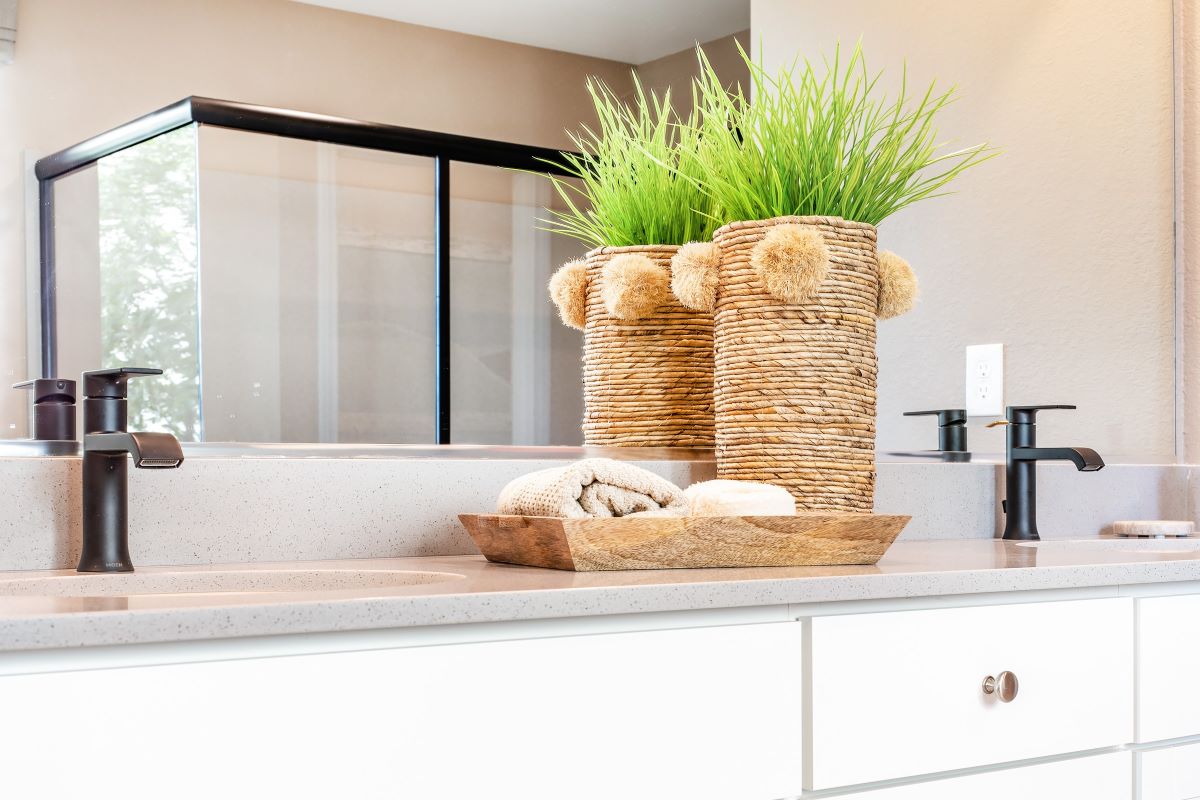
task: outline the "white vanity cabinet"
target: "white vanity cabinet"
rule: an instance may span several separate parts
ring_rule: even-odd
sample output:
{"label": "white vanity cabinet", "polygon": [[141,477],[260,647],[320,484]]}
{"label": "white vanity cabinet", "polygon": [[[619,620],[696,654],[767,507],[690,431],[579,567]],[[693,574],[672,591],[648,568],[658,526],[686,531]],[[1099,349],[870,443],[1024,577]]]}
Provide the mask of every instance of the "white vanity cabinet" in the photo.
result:
{"label": "white vanity cabinet", "polygon": [[1149,750],[1137,753],[1140,790],[1139,800],[1197,800],[1200,796],[1200,742],[1158,749]]}
{"label": "white vanity cabinet", "polygon": [[[856,602],[481,624],[0,654],[0,793],[23,799],[77,797],[82,781],[116,772],[123,798],[269,797],[572,800],[776,800],[815,795],[856,800],[1061,800],[1197,800],[1200,796],[1200,701],[1187,682],[1200,667],[1200,595],[1148,596],[1114,587],[1107,590]],[[1006,670],[1018,680],[1004,703],[983,684]]]}
{"label": "white vanity cabinet", "polygon": [[[694,800],[783,797],[797,792],[801,767],[801,628],[782,614],[778,623],[533,638],[529,627],[513,626],[508,640],[325,653],[238,658],[192,663],[119,666],[120,651],[99,668],[0,676],[0,796],[28,800],[76,797],[167,798],[354,798],[592,800],[685,797]],[[146,657],[133,647],[127,660],[171,658],[170,649],[154,646]],[[204,648],[176,645],[178,660],[205,657]],[[113,788],[110,794],[90,792],[89,785]]]}
{"label": "white vanity cabinet", "polygon": [[1137,603],[1137,644],[1138,660],[1137,683],[1137,742],[1150,742],[1200,734],[1200,693],[1193,688],[1192,681],[1200,672],[1200,594],[1138,598]]}
{"label": "white vanity cabinet", "polygon": [[940,779],[841,796],[846,800],[1015,800],[1131,800],[1131,754],[1119,752],[1011,769],[1003,769],[955,778]]}
{"label": "white vanity cabinet", "polygon": [[[1133,732],[1133,608],[1129,597],[828,616],[806,619],[806,694],[809,698],[811,736],[806,743],[807,789],[823,789],[1107,747],[1130,742]],[[1017,677],[1017,695],[1006,703],[982,690],[985,679],[1005,671]]]}
{"label": "white vanity cabinet", "polygon": [[[1137,599],[1137,743],[1150,743],[1151,748],[1137,753],[1140,800],[1197,800],[1200,795],[1200,738],[1200,694],[1193,687],[1194,676],[1200,674],[1200,594],[1163,596]],[[1177,740],[1164,746],[1155,746],[1165,740]]]}

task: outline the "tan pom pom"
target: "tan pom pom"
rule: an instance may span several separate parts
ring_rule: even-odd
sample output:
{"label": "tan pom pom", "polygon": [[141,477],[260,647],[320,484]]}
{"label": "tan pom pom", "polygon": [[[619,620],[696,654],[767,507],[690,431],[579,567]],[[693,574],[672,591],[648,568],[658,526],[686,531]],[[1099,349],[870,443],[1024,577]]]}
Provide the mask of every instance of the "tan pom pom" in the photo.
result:
{"label": "tan pom pom", "polygon": [[562,322],[569,327],[583,330],[586,323],[586,305],[587,275],[585,262],[580,260],[566,262],[551,276],[548,285],[550,295],[558,310]]}
{"label": "tan pom pom", "polygon": [[915,306],[919,292],[917,279],[910,265],[902,258],[888,251],[879,251],[878,256],[878,264],[880,284],[877,314],[879,319],[889,319],[908,312]]}
{"label": "tan pom pom", "polygon": [[714,309],[719,276],[720,256],[720,248],[713,242],[692,242],[682,246],[671,260],[671,289],[681,304],[693,310],[710,310]]}
{"label": "tan pom pom", "polygon": [[754,247],[750,256],[750,264],[757,272],[771,295],[787,303],[798,304],[810,301],[815,296],[829,269],[829,254],[820,232],[812,228],[791,224],[774,226]]}
{"label": "tan pom pom", "polygon": [[602,283],[601,297],[609,314],[618,319],[635,320],[643,318],[653,313],[657,307],[668,301],[670,297],[670,274],[667,268],[659,265],[644,255],[628,253],[615,256],[604,267],[601,274]]}

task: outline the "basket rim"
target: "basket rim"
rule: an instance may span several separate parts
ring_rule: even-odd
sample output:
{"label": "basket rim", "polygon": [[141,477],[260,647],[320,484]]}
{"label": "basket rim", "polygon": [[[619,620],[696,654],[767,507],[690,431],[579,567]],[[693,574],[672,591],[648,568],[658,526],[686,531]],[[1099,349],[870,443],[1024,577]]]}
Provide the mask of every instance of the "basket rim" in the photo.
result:
{"label": "basket rim", "polygon": [[737,220],[729,222],[714,231],[713,237],[715,241],[719,236],[732,231],[755,227],[768,227],[781,224],[826,225],[837,228],[853,228],[865,230],[877,233],[877,227],[869,223],[848,220],[837,216],[825,215],[812,215],[806,216],[787,215],[754,220]]}
{"label": "basket rim", "polygon": [[681,245],[657,244],[646,244],[642,245],[616,246],[607,245],[594,248],[585,253],[583,257],[588,259],[601,255],[609,255],[625,253],[657,253],[668,252],[672,254],[680,249]]}

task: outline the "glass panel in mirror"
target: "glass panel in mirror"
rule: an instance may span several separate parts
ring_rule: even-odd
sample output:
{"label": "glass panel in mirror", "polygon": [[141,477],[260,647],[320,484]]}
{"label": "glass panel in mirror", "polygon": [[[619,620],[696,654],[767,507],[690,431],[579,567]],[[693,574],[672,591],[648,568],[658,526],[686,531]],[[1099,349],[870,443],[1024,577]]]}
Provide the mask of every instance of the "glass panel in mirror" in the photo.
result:
{"label": "glass panel in mirror", "polygon": [[581,334],[560,324],[545,288],[557,265],[583,255],[584,245],[541,229],[539,219],[557,197],[544,177],[500,168],[454,162],[451,167],[451,398],[453,443],[535,445],[581,444],[582,392],[580,370]]}
{"label": "glass panel in mirror", "polygon": [[169,431],[187,442],[202,439],[199,384],[196,128],[188,126],[103,158],[95,164],[57,179],[55,187],[59,376],[77,377],[81,371],[111,365],[153,366],[164,370],[162,377],[130,383],[129,422],[131,429]]}
{"label": "glass panel in mirror", "polygon": [[433,159],[202,126],[200,130],[200,205],[203,276],[201,291],[205,437],[208,441],[429,443],[435,440],[433,192]]}

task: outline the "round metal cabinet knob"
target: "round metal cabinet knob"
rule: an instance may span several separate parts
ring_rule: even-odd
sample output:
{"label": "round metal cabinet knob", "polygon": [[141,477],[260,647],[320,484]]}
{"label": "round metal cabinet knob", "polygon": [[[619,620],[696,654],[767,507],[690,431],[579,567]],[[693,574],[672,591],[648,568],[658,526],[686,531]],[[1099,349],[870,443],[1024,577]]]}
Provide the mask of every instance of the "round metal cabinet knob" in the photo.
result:
{"label": "round metal cabinet knob", "polygon": [[994,694],[1001,702],[1008,703],[1015,699],[1019,690],[1019,682],[1016,675],[1009,671],[1004,671],[995,676],[988,676],[983,683],[983,693],[990,695]]}

